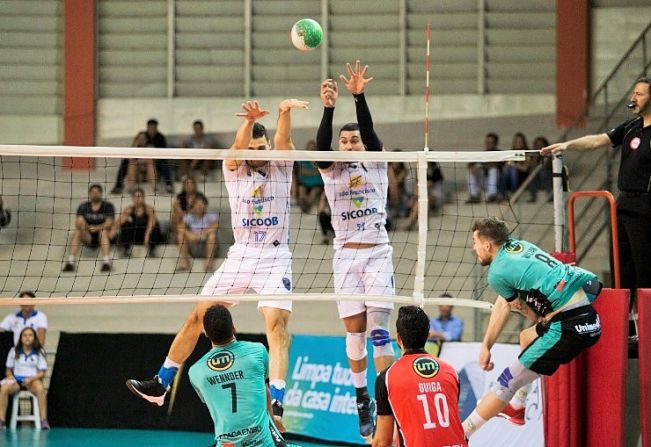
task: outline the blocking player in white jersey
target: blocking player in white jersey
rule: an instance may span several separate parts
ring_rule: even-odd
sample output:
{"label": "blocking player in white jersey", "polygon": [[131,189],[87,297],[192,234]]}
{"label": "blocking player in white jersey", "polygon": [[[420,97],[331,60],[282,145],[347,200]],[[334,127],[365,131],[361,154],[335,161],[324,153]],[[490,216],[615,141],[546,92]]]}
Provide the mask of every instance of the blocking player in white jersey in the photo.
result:
{"label": "blocking player in white jersey", "polygon": [[[290,219],[290,189],[292,181],[293,161],[225,160],[223,169],[231,210],[231,220],[235,241],[223,263],[203,287],[201,294],[207,296],[241,294],[251,289],[262,295],[283,295],[291,293],[291,255],[288,244]],[[190,355],[202,330],[203,315],[216,301],[206,301],[198,303],[177,335],[157,376],[146,381],[128,380],[127,385],[130,390],[147,401],[161,406],[179,367]],[[260,300],[257,307],[264,314],[270,359],[270,387],[274,412],[280,421],[288,363],[289,335],[286,328],[292,308],[292,300]],[[260,108],[258,101],[250,101],[243,105],[243,113],[237,114],[245,119],[237,132],[232,149],[270,150],[270,144],[265,127],[255,121],[270,113]],[[308,102],[288,98],[279,104],[277,129],[274,138],[275,150],[293,150],[290,114],[292,108],[307,108]],[[228,307],[236,302],[219,300]]]}
{"label": "blocking player in white jersey", "polygon": [[[332,224],[335,231],[333,266],[335,293],[340,294],[385,295],[395,295],[392,259],[392,248],[385,228],[388,179],[386,162],[319,162],[318,166],[324,181],[324,189],[332,211]],[[346,351],[352,373],[352,379],[356,390],[360,432],[363,437],[371,436],[374,429],[375,402],[369,397],[367,386],[367,361],[366,334],[369,327],[373,348],[373,354],[376,370],[381,371],[390,366],[394,358],[388,327],[392,303],[371,301],[337,301],[338,311],[346,329]],[[345,124],[339,132],[338,145],[340,151],[383,151],[383,144],[373,130],[373,123],[364,95],[364,88],[373,78],[366,78],[367,66],[361,69],[359,59],[354,68],[347,63],[348,78],[340,76],[345,86],[354,96],[358,123]],[[338,96],[337,83],[328,78],[321,85],[320,97],[325,107],[317,136],[317,150],[331,150],[333,113]]]}

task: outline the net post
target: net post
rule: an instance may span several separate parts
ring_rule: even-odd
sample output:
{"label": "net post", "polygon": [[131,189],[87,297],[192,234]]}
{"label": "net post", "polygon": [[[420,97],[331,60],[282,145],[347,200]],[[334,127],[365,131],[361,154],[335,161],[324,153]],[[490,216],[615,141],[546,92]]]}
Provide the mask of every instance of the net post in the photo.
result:
{"label": "net post", "polygon": [[553,191],[554,221],[555,243],[555,251],[558,253],[562,253],[564,249],[565,221],[566,223],[564,194],[563,189],[563,160],[561,155],[554,155],[552,161]]}
{"label": "net post", "polygon": [[428,201],[427,178],[427,147],[426,149],[418,154],[417,163],[417,180],[418,202],[418,229],[417,258],[413,292],[414,304],[422,307],[424,304],[424,292],[426,251],[428,227]]}

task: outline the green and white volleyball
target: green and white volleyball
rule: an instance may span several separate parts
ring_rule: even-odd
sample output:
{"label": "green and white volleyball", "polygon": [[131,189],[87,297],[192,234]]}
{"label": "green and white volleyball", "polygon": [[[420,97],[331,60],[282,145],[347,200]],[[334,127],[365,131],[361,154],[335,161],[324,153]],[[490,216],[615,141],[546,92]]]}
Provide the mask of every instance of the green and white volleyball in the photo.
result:
{"label": "green and white volleyball", "polygon": [[305,18],[307,19],[302,19],[296,22],[293,26],[290,34],[292,43],[299,51],[309,51],[313,50],[319,46],[323,39],[323,31],[319,23],[315,20]]}

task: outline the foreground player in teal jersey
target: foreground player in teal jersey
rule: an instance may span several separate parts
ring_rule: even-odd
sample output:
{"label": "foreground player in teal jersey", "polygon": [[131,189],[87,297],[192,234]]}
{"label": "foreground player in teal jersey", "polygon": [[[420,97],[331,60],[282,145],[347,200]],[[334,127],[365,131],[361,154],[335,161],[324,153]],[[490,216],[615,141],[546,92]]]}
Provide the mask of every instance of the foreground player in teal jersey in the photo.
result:
{"label": "foreground player in teal jersey", "polygon": [[202,401],[207,405],[215,426],[216,447],[287,447],[286,443],[272,420],[270,396],[265,382],[268,378],[269,362],[267,351],[262,344],[236,340],[231,314],[227,308],[219,304],[211,307],[205,312],[203,323],[205,333],[211,341],[213,348],[190,368],[188,377]]}
{"label": "foreground player in teal jersey", "polygon": [[520,346],[522,350],[518,360],[503,371],[494,385],[463,424],[465,433],[468,438],[489,419],[498,415],[517,425],[523,425],[526,395],[530,384],[541,375],[552,375],[561,364],[568,363],[583,351],[597,342],[601,334],[599,317],[591,304],[601,291],[602,285],[594,274],[583,269],[561,263],[533,244],[526,241],[511,239],[506,224],[497,218],[482,218],[473,223],[473,250],[482,266],[489,266],[488,283],[498,293],[480,351],[479,360],[480,366],[487,371],[493,370],[490,350],[505,326],[512,309],[518,311],[537,323],[520,333]]}

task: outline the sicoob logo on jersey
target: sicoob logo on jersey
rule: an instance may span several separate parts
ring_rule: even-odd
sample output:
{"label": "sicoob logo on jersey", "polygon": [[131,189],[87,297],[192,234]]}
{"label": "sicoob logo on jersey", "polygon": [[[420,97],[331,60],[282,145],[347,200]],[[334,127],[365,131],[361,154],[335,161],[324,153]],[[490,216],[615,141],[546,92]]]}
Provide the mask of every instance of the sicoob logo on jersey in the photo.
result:
{"label": "sicoob logo on jersey", "polygon": [[207,361],[207,366],[212,370],[219,372],[224,371],[230,368],[233,364],[234,360],[234,356],[232,352],[226,350],[218,352],[209,357]]}
{"label": "sicoob logo on jersey", "polygon": [[510,241],[505,244],[505,252],[509,254],[516,254],[520,253],[524,251],[524,247],[521,243]]}
{"label": "sicoob logo on jersey", "polygon": [[440,369],[439,365],[434,359],[427,357],[419,357],[413,361],[412,367],[415,373],[421,377],[426,378],[431,378],[435,377],[438,373]]}

